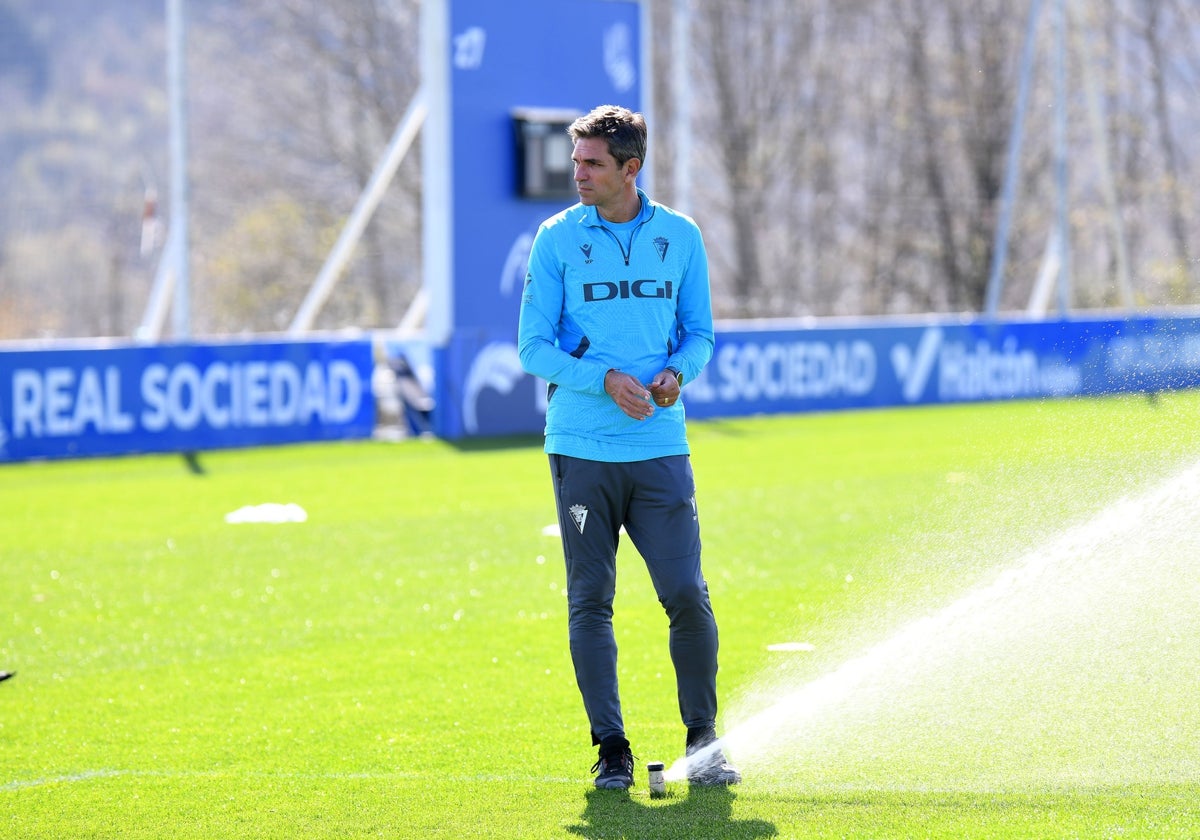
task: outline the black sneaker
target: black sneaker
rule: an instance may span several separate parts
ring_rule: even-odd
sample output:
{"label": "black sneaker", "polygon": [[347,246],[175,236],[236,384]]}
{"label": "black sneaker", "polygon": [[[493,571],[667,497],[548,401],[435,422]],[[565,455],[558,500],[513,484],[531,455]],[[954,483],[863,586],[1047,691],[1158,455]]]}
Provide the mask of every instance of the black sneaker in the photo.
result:
{"label": "black sneaker", "polygon": [[690,784],[704,786],[725,786],[738,784],[742,780],[740,772],[729,762],[717,743],[715,731],[710,730],[698,736],[690,738],[685,751],[687,762],[687,777]]}
{"label": "black sneaker", "polygon": [[610,744],[601,744],[598,761],[592,766],[591,771],[598,773],[594,783],[596,788],[626,790],[633,785],[634,757],[626,740],[620,739]]}

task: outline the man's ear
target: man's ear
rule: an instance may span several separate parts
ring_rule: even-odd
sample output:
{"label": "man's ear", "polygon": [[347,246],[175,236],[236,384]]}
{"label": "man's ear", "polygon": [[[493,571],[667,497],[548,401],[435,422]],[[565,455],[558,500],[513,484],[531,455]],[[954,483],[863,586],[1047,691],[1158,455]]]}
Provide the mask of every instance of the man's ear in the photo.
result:
{"label": "man's ear", "polygon": [[637,158],[630,158],[625,164],[625,178],[631,181],[635,180],[642,166],[642,161]]}

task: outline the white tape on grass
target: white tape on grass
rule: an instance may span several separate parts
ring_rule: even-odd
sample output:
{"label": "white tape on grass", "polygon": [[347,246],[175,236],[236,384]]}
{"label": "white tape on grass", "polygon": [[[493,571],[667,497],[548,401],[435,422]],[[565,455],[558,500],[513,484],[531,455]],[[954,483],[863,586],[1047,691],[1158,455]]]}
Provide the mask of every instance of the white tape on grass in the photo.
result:
{"label": "white tape on grass", "polygon": [[258,523],[276,524],[289,523],[301,523],[307,521],[307,513],[302,507],[293,503],[282,504],[276,503],[265,503],[257,505],[242,507],[225,515],[225,522],[231,524]]}

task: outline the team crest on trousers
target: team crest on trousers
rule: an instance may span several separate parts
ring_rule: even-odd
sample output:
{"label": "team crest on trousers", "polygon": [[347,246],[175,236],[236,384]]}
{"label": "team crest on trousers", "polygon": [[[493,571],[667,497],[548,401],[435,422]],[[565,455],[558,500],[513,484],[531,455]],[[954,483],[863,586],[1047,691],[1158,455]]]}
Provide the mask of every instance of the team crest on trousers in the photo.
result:
{"label": "team crest on trousers", "polygon": [[568,509],[571,517],[580,533],[584,532],[585,525],[588,514],[588,510],[585,505],[577,504],[572,506]]}

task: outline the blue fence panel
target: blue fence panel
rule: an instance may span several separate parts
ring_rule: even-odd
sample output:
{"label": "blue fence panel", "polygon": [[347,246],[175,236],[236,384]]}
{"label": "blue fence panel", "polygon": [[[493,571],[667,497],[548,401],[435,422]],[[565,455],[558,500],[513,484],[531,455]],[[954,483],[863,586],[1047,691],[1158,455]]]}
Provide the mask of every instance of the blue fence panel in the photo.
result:
{"label": "blue fence panel", "polygon": [[[539,430],[542,426],[530,422],[535,407],[532,382],[522,382],[519,363],[514,367],[517,322],[529,251],[541,221],[578,201],[574,193],[556,197],[528,197],[517,179],[528,160],[519,144],[515,113],[529,109],[582,114],[606,102],[640,110],[644,77],[640,3],[626,0],[525,0],[514,15],[514,4],[485,0],[459,0],[452,4],[449,24],[452,46],[440,57],[448,66],[451,137],[448,243],[451,276],[443,278],[453,288],[447,317],[453,332],[436,347],[434,394],[438,405],[434,422],[436,434],[449,439]],[[556,165],[568,181],[571,170],[569,141]],[[530,39],[529,20],[556,37]],[[564,127],[553,130],[559,140],[568,140]]]}
{"label": "blue fence panel", "polygon": [[684,389],[684,400],[690,417],[706,417],[1027,398],[1046,398],[1200,387],[1200,319],[1143,317],[1117,320],[977,321],[932,320],[916,324],[860,324],[842,327],[719,328],[714,357],[702,375]]}
{"label": "blue fence panel", "polygon": [[[943,318],[906,322],[861,321],[839,325],[720,324],[713,359],[700,377],[685,386],[684,401],[690,418],[706,418],[992,400],[1050,398],[1200,387],[1200,318],[1149,317],[1042,321],[967,321]],[[371,436],[375,424],[371,342],[365,341],[96,346],[0,351],[0,461],[224,448]],[[463,373],[445,382],[436,412],[449,412],[456,420],[440,433],[449,438],[540,432],[544,422],[546,384],[524,374],[506,337],[476,329],[433,354],[422,346],[421,365],[441,364]]]}
{"label": "blue fence panel", "polygon": [[[699,377],[685,386],[683,397],[689,417],[703,418],[993,400],[1049,398],[1200,387],[1200,318],[1155,317],[1021,321],[970,320],[932,316],[924,319],[797,322],[725,322],[718,325],[713,359]],[[544,423],[546,385],[522,373],[514,345],[500,332],[475,331],[457,336],[433,361],[463,374],[446,380],[437,409],[454,415],[456,423],[443,423],[441,434],[451,438],[540,431]]]}
{"label": "blue fence panel", "polygon": [[370,341],[304,342],[90,346],[0,352],[0,462],[31,459],[197,450],[370,436],[375,421],[371,382],[373,361]]}

